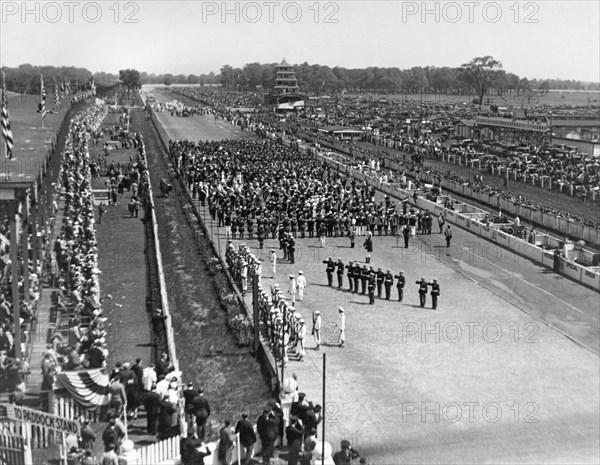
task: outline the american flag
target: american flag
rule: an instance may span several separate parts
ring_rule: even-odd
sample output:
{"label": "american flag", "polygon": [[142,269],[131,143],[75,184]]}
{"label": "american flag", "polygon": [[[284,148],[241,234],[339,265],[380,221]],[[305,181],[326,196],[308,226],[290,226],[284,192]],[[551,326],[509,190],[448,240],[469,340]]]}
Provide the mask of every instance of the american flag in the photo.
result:
{"label": "american flag", "polygon": [[5,83],[6,81],[4,72],[2,72],[2,99],[1,103],[0,124],[3,137],[5,142],[6,152],[7,159],[11,160],[13,157],[12,150],[14,145],[12,133],[9,116],[8,103],[6,92],[6,87]]}
{"label": "american flag", "polygon": [[45,105],[46,97],[46,93],[43,80],[43,75],[40,75],[40,103],[38,104],[38,108],[37,112],[42,114],[42,120],[45,116],[46,112]]}
{"label": "american flag", "polygon": [[57,109],[60,103],[61,98],[58,91],[59,91],[59,89],[55,78],[53,78],[54,82],[54,109]]}

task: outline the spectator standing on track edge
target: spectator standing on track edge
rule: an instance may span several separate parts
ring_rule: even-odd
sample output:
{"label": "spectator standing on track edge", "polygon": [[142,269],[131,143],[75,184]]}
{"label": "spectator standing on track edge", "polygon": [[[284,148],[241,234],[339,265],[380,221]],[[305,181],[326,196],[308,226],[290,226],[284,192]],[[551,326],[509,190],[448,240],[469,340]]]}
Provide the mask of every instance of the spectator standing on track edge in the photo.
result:
{"label": "spectator standing on track edge", "polygon": [[444,234],[446,241],[447,246],[445,247],[449,248],[450,246],[451,241],[452,237],[452,232],[450,226],[451,225],[448,225],[444,233]]}

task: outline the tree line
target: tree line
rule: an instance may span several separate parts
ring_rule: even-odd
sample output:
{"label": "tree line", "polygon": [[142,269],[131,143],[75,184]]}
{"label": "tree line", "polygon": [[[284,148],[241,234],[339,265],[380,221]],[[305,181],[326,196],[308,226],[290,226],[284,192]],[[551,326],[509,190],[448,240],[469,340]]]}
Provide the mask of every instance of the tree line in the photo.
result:
{"label": "tree line", "polygon": [[[386,93],[426,93],[482,95],[482,85],[485,95],[519,95],[527,91],[547,92],[551,89],[562,90],[600,90],[600,83],[591,83],[573,80],[549,79],[528,79],[504,70],[500,62],[489,56],[474,58],[471,62],[458,67],[414,67],[407,69],[392,67],[373,67],[352,69],[305,63],[293,65],[301,93],[312,94],[334,93],[343,91],[361,93],[369,92]],[[274,87],[277,63],[254,63],[247,64],[242,68],[223,65],[218,75],[213,72],[205,74],[159,74],[135,71],[135,86],[145,84],[221,84],[225,89],[244,91],[262,89],[267,90]],[[52,84],[54,78],[57,82],[69,81],[72,86],[83,85],[93,76],[96,84],[101,86],[114,85],[119,79],[123,80],[123,69],[117,74],[104,72],[92,73],[84,68],[69,67],[37,66],[22,64],[15,68],[4,67],[8,89],[16,92],[39,93],[40,77],[43,73],[47,87]]]}
{"label": "tree line", "polygon": [[73,67],[39,66],[34,66],[30,64],[22,64],[17,67],[2,67],[6,77],[6,86],[8,90],[20,93],[24,93],[35,94],[40,93],[41,80],[39,75],[43,75],[45,88],[52,88],[55,82],[59,85],[67,81],[75,92],[89,88],[93,73],[84,68]]}

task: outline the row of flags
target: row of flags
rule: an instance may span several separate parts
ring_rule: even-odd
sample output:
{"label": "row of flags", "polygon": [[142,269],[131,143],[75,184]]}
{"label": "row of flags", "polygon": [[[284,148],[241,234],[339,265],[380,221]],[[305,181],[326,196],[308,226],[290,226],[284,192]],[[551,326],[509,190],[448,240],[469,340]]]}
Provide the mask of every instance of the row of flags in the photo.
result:
{"label": "row of flags", "polygon": [[[2,94],[0,110],[0,124],[2,135],[5,144],[7,160],[13,160],[13,155],[14,142],[10,122],[6,84],[6,80],[4,71],[2,71]],[[44,84],[43,75],[40,75],[40,102],[38,103],[37,112],[41,113],[42,121],[47,113],[55,113],[64,97],[71,93],[71,84],[64,79],[59,85],[54,77],[54,91],[53,95],[54,103],[52,109],[46,109],[46,102],[47,96]],[[95,86],[93,76],[88,83],[93,90]]]}
{"label": "row of flags", "polygon": [[42,114],[42,120],[47,113],[55,113],[61,101],[70,91],[70,83],[63,81],[59,86],[54,77],[54,105],[52,109],[46,110],[46,100],[47,96],[45,86],[44,87],[43,75],[40,75],[40,102],[38,103],[38,107],[37,112]]}

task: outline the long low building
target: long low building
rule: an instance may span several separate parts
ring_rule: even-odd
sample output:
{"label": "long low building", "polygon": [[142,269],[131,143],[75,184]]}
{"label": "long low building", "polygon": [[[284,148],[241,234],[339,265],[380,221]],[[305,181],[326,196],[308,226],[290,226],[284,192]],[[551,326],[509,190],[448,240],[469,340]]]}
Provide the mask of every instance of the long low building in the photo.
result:
{"label": "long low building", "polygon": [[336,137],[340,137],[343,139],[352,139],[356,137],[361,137],[364,132],[362,129],[354,127],[336,126],[328,126],[330,127],[319,128],[319,132],[325,133]]}

